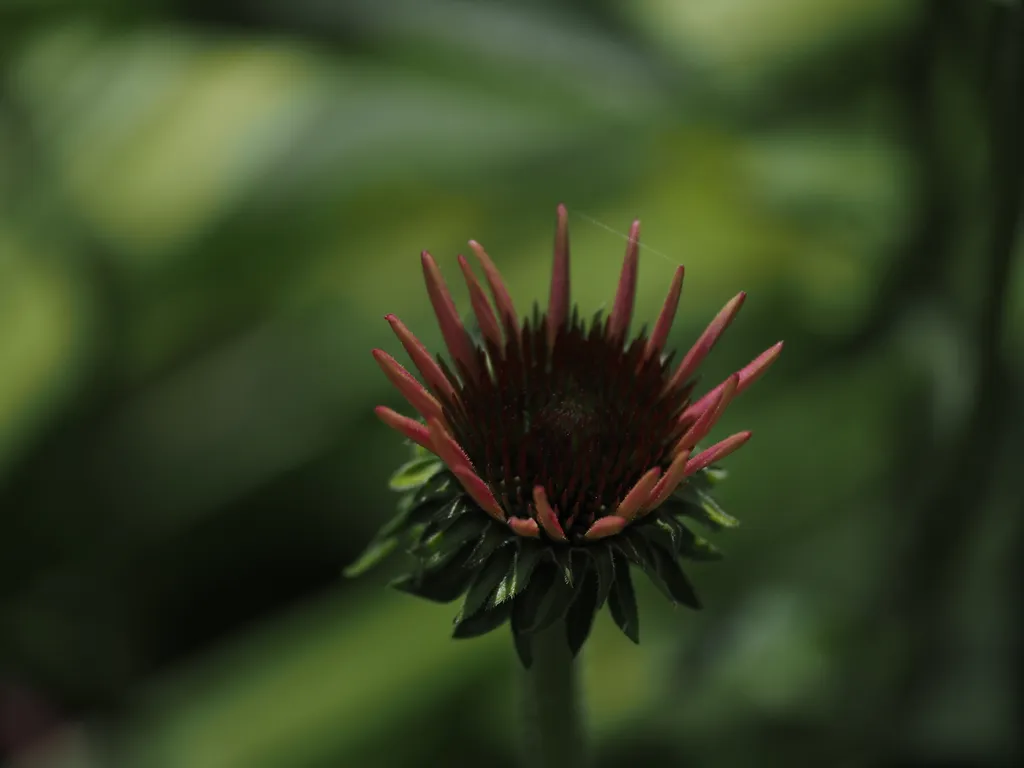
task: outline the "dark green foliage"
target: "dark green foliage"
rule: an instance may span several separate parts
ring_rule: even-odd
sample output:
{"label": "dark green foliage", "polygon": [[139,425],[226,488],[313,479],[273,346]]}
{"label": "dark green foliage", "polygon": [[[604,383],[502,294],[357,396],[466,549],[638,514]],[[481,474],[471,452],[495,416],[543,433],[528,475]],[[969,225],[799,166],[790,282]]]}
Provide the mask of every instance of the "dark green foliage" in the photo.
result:
{"label": "dark green foliage", "polygon": [[589,636],[596,614],[607,601],[613,621],[632,642],[639,642],[639,613],[630,568],[640,568],[673,603],[698,610],[702,605],[680,564],[683,559],[712,560],[721,556],[710,543],[686,527],[685,520],[694,520],[716,531],[739,523],[721,510],[708,493],[723,474],[713,468],[699,473],[659,509],[636,521],[620,534],[578,546],[520,537],[479,509],[440,462],[417,449],[419,455],[396,473],[390,484],[405,491],[397,517],[384,526],[357,562],[345,570],[348,576],[360,575],[400,548],[412,555],[417,564],[411,572],[392,583],[398,589],[433,601],[449,603],[465,595],[453,632],[455,638],[478,637],[509,622],[518,656],[525,667],[532,665],[532,635],[564,619],[568,646],[576,656]]}

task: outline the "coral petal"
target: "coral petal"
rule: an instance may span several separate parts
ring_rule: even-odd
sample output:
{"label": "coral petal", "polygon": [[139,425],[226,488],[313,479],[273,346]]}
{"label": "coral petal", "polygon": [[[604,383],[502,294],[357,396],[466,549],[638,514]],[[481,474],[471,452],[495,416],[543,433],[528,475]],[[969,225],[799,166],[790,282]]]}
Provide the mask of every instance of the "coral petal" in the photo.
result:
{"label": "coral petal", "polygon": [[616,339],[624,337],[628,329],[632,316],[635,299],[638,269],[638,257],[640,222],[635,220],[630,230],[628,242],[615,299],[609,318],[607,336],[611,339]]}
{"label": "coral petal", "polygon": [[549,345],[553,348],[555,339],[559,330],[565,323],[568,317],[570,298],[570,269],[569,260],[570,256],[567,208],[560,203],[557,210],[557,222],[554,249],[554,259],[547,320]]}
{"label": "coral petal", "polygon": [[536,520],[529,518],[508,517],[507,523],[514,533],[522,537],[535,538],[539,538],[539,527]]}
{"label": "coral petal", "polygon": [[417,412],[425,419],[442,417],[442,408],[440,404],[422,385],[418,380],[414,377],[390,355],[382,350],[376,348],[372,353],[374,358],[391,383],[395,386]]}
{"label": "coral petal", "polygon": [[655,467],[646,472],[627,494],[618,506],[614,514],[622,518],[627,522],[631,521],[638,513],[649,498],[652,491],[661,476],[661,468]]}
{"label": "coral petal", "polygon": [[586,532],[583,537],[587,540],[595,540],[614,535],[622,531],[629,522],[625,519],[616,515],[612,515],[598,518]]}
{"label": "coral petal", "polygon": [[[759,355],[752,361],[735,374],[740,378],[736,390],[736,395],[740,394],[764,374],[767,369],[771,366],[781,353],[784,343],[780,341]],[[700,400],[689,406],[683,416],[698,414],[706,408],[718,391],[724,387],[727,382],[723,382],[703,396]]]}
{"label": "coral petal", "polygon": [[[708,434],[714,426],[737,391],[739,379],[738,374],[732,374],[723,384],[722,388],[716,388],[716,396],[699,415],[694,423],[680,439],[674,449],[677,452],[690,450]],[[688,408],[680,419],[685,419],[689,412]]]}
{"label": "coral petal", "polygon": [[463,450],[447,430],[439,419],[433,418],[428,421],[427,426],[434,452],[454,471],[461,467],[472,470],[471,463]]}
{"label": "coral petal", "polygon": [[425,347],[395,315],[387,315],[386,319],[389,323],[403,345],[416,367],[435,394],[452,400],[456,398],[454,389],[451,383]]}
{"label": "coral petal", "polygon": [[435,449],[427,427],[417,421],[407,417],[385,406],[378,406],[374,409],[378,417],[388,426],[430,451],[435,453]]}
{"label": "coral petal", "polygon": [[454,360],[461,363],[471,376],[475,378],[480,374],[475,348],[460,319],[456,308],[436,262],[426,250],[421,253],[422,266],[428,294],[449,352]]}
{"label": "coral petal", "polygon": [[468,244],[475,254],[483,269],[496,307],[510,338],[517,337],[518,323],[517,315],[510,295],[498,270],[482,246],[471,239]]}
{"label": "coral petal", "polygon": [[490,489],[482,479],[467,466],[460,466],[452,470],[462,486],[473,499],[482,509],[499,522],[505,522],[505,515]]}
{"label": "coral petal", "polygon": [[668,469],[652,490],[649,498],[644,507],[645,514],[657,508],[676,490],[686,477],[686,465],[690,454],[690,450],[684,450],[676,455]]}
{"label": "coral petal", "polygon": [[736,450],[750,439],[752,432],[746,431],[732,435],[703,451],[687,463],[686,470],[686,476],[691,475],[700,470],[705,468],[727,456]]}
{"label": "coral petal", "polygon": [[484,292],[472,271],[470,265],[463,255],[458,255],[458,262],[467,284],[473,309],[483,335],[489,342],[499,349],[503,347],[502,333],[496,317]]}
{"label": "coral petal", "polygon": [[539,485],[534,488],[533,495],[537,519],[547,535],[552,539],[558,541],[568,541],[559,523],[556,513],[549,502],[544,487]]}
{"label": "coral petal", "polygon": [[645,355],[647,359],[656,354],[660,354],[666,342],[673,323],[678,306],[685,272],[684,267],[680,265],[676,270],[666,299],[647,344]]}
{"label": "coral petal", "polygon": [[723,307],[684,357],[668,384],[666,389],[671,389],[684,385],[707,356],[719,338],[729,325],[740,309],[745,299],[745,292],[740,292]]}

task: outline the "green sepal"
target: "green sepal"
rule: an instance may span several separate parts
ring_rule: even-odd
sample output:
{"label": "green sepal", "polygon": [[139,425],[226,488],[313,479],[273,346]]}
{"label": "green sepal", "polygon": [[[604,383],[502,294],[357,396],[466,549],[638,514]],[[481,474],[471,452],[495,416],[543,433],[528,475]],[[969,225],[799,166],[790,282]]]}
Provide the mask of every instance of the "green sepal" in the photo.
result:
{"label": "green sepal", "polygon": [[349,578],[358,577],[375,566],[391,554],[398,545],[398,538],[392,538],[375,539],[369,544],[357,560],[344,569],[343,574]]}
{"label": "green sepal", "polygon": [[477,568],[489,559],[496,550],[515,536],[507,527],[496,523],[482,512],[481,515],[487,522],[491,523],[484,531],[468,560],[467,567],[472,568]]}
{"label": "green sepal", "polygon": [[525,669],[531,669],[533,661],[532,640],[532,635],[524,632],[517,631],[515,620],[515,610],[513,607],[511,626],[514,645],[518,656]]}
{"label": "green sepal", "polygon": [[598,578],[595,570],[587,569],[577,590],[577,594],[566,615],[566,636],[573,658],[577,655],[590,633],[597,610],[598,592]]}
{"label": "green sepal", "polygon": [[727,514],[711,495],[688,485],[667,500],[662,507],[665,512],[680,517],[686,517],[692,519],[705,527],[716,531],[728,528],[734,528],[740,525],[739,520]]}
{"label": "green sepal", "polygon": [[639,623],[637,603],[629,569],[629,562],[625,557],[618,555],[613,555],[615,577],[613,586],[608,599],[609,608],[613,621],[626,636],[636,644],[639,644]]}
{"label": "green sepal", "polygon": [[477,637],[488,633],[499,627],[508,620],[511,615],[513,607],[512,602],[506,602],[490,609],[465,617],[461,615],[457,618],[452,638],[463,639]]}
{"label": "green sepal", "polygon": [[683,572],[674,556],[669,552],[656,546],[652,548],[655,569],[653,581],[669,599],[675,603],[687,606],[696,610],[700,610],[702,606],[692,585]]}
{"label": "green sepal", "polygon": [[609,546],[602,546],[598,545],[591,547],[587,550],[593,561],[595,575],[597,579],[597,597],[596,610],[598,610],[605,604],[614,582],[614,570],[611,550]]}
{"label": "green sepal", "polygon": [[676,555],[687,559],[699,561],[712,561],[722,559],[722,554],[711,542],[696,534],[679,519],[663,514],[658,514],[652,525],[644,528],[644,535],[654,544],[660,546]]}
{"label": "green sepal", "polygon": [[570,563],[568,577],[564,572],[561,565],[556,566],[558,570],[552,584],[544,597],[538,610],[535,624],[528,630],[532,632],[537,632],[547,628],[564,616],[576,597],[577,591],[574,585],[580,583],[590,563],[581,550],[568,550]]}
{"label": "green sepal", "polygon": [[448,561],[435,568],[404,576],[392,582],[392,586],[400,591],[440,603],[451,603],[467,590],[474,575],[474,571],[466,567],[466,562],[473,545],[467,545]]}
{"label": "green sepal", "polygon": [[535,569],[545,554],[546,550],[543,546],[533,544],[524,540],[519,542],[515,552],[514,564],[500,584],[495,592],[494,602],[499,603],[517,596],[526,588]]}
{"label": "green sepal", "polygon": [[[479,541],[492,520],[482,515],[470,514],[462,514],[451,518],[452,522],[448,526],[425,539],[412,553],[419,557],[427,558],[432,562],[440,563],[456,553],[467,543],[471,541],[475,542]],[[459,502],[455,500],[451,505],[458,506]]]}
{"label": "green sepal", "polygon": [[421,487],[445,466],[434,454],[427,454],[413,459],[400,467],[390,478],[388,484],[391,491],[404,492]]}
{"label": "green sepal", "polygon": [[497,549],[482,568],[478,570],[466,596],[462,610],[462,616],[471,617],[487,604],[492,595],[514,564],[515,553],[510,547]]}
{"label": "green sepal", "polygon": [[514,600],[514,608],[512,617],[513,629],[518,634],[532,632],[541,615],[541,608],[547,594],[556,581],[557,571],[553,565],[545,563],[536,568],[525,591]]}
{"label": "green sepal", "polygon": [[569,586],[573,586],[573,575],[572,554],[573,550],[568,547],[562,546],[558,546],[552,550],[555,563],[563,579]]}
{"label": "green sepal", "polygon": [[427,502],[439,499],[448,500],[463,495],[462,487],[450,471],[444,470],[432,475],[420,488],[411,494],[414,505],[418,506]]}

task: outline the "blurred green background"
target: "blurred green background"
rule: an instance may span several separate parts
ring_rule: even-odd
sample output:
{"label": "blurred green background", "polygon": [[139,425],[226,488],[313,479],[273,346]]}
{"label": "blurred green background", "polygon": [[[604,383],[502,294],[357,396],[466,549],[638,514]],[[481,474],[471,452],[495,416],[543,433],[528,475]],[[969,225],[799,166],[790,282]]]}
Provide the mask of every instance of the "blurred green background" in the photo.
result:
{"label": "blurred green background", "polygon": [[706,607],[702,613],[674,611],[644,586],[639,649],[601,615],[583,657],[589,716],[602,766],[1013,766],[1020,757],[1021,564],[1024,560],[1019,470],[1024,452],[1024,270],[1010,258],[1020,199],[1020,6],[986,0],[677,0],[492,2],[480,0],[0,0],[0,757],[16,768],[311,768],[341,766],[513,765],[518,724],[515,657],[507,631],[464,643],[449,640],[453,611],[384,589],[384,573],[347,584],[339,575],[395,506],[385,480],[408,450],[372,416],[373,405],[399,403],[369,355],[373,346],[401,352],[382,316],[394,311],[435,349],[441,347],[417,263],[421,248],[437,256],[463,309],[469,307],[454,261],[471,237],[487,246],[521,308],[546,295],[555,204],[570,207],[576,299],[591,312],[612,298],[630,220],[645,223],[637,316],[654,320],[677,262],[688,272],[672,345],[686,346],[730,295],[748,290],[747,305],[707,365],[705,382],[716,382],[782,337],[787,350],[770,374],[732,407],[719,434],[751,427],[756,438],[730,460],[721,500],[744,526],[716,539],[727,560],[691,570]]}

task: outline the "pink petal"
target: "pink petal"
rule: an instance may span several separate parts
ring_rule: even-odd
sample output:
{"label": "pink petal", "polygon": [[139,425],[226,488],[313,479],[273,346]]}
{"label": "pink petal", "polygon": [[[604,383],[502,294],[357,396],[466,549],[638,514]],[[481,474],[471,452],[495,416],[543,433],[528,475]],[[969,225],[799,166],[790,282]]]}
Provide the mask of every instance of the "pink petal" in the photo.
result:
{"label": "pink petal", "polygon": [[[694,423],[680,439],[673,450],[677,452],[684,450],[689,451],[707,435],[721,416],[737,390],[739,378],[737,374],[733,374],[727,379],[722,388],[717,390],[717,394],[714,401],[708,403],[708,407],[702,412]],[[680,419],[685,419],[688,409]]]}
{"label": "pink petal", "polygon": [[382,350],[376,349],[371,353],[389,380],[399,391],[416,411],[426,420],[433,417],[443,418],[441,405],[411,374],[392,357]]}
{"label": "pink petal", "polygon": [[672,326],[680,298],[684,274],[684,266],[679,266],[676,270],[667,296],[646,347],[645,358],[649,358],[656,354],[660,354],[663,349]]}
{"label": "pink petal", "polygon": [[616,515],[612,515],[599,518],[594,522],[584,535],[585,540],[595,540],[614,535],[622,531],[628,523],[625,519]]}
{"label": "pink petal", "polygon": [[608,338],[615,339],[624,337],[629,326],[632,316],[637,282],[640,223],[638,219],[632,224],[619,282],[612,310],[610,314],[607,334]]}
{"label": "pink petal", "polygon": [[[740,378],[735,395],[740,394],[765,373],[782,352],[784,342],[780,341],[761,354],[735,374]],[[723,382],[706,394],[699,400],[687,408],[682,417],[702,412],[717,392],[725,386],[726,382]]]}
{"label": "pink petal", "polygon": [[378,406],[374,409],[378,417],[388,426],[430,451],[435,453],[435,448],[431,440],[428,428],[419,422],[405,416],[385,406]]}
{"label": "pink petal", "polygon": [[692,375],[707,356],[719,338],[737,314],[745,299],[745,293],[741,292],[723,307],[688,352],[673,375],[666,388],[673,389],[684,384]]}
{"label": "pink petal", "polygon": [[475,348],[460,319],[456,308],[438,267],[432,256],[426,250],[421,253],[422,266],[429,297],[450,354],[454,360],[460,362],[473,378],[477,378],[479,372]]}
{"label": "pink petal", "polygon": [[512,300],[500,274],[493,262],[480,244],[470,239],[468,244],[475,254],[483,269],[496,307],[505,325],[506,331],[510,338],[514,337],[518,338],[518,318]]}
{"label": "pink petal", "polygon": [[523,537],[534,538],[539,538],[539,527],[537,521],[531,518],[526,518],[508,517],[507,522],[512,531],[518,535]]}
{"label": "pink petal", "polygon": [[686,466],[690,453],[688,449],[677,454],[666,472],[653,489],[647,502],[644,506],[645,514],[655,509],[663,503],[678,487],[686,478]]}
{"label": "pink petal", "polygon": [[557,516],[549,502],[544,487],[539,485],[534,488],[533,495],[536,512],[536,516],[541,526],[550,538],[557,541],[568,541],[558,521]]}
{"label": "pink petal", "polygon": [[499,349],[503,349],[503,342],[501,330],[496,317],[487,298],[464,256],[458,255],[458,262],[467,284],[473,309],[484,337]]}
{"label": "pink petal", "polygon": [[557,222],[554,249],[554,260],[547,319],[549,345],[553,348],[557,334],[567,320],[570,300],[570,286],[568,216],[566,207],[560,203],[557,209]]}
{"label": "pink petal", "polygon": [[643,505],[649,498],[652,490],[660,478],[661,472],[660,468],[655,467],[647,471],[627,494],[618,506],[614,514],[622,518],[627,522],[631,521],[639,512]]}
{"label": "pink petal", "polygon": [[457,398],[452,384],[424,346],[394,314],[388,314],[386,318],[426,382],[436,395],[453,400]]}
{"label": "pink petal", "polygon": [[500,507],[486,483],[467,466],[460,466],[452,470],[462,486],[473,499],[482,509],[499,522],[505,522],[506,517],[504,512]]}
{"label": "pink petal", "polygon": [[732,453],[749,440],[752,434],[749,430],[732,435],[703,451],[687,463],[686,470],[687,476],[707,467]]}
{"label": "pink petal", "polygon": [[461,466],[472,470],[472,464],[463,450],[447,430],[439,419],[433,418],[428,420],[427,426],[434,452],[454,471]]}

